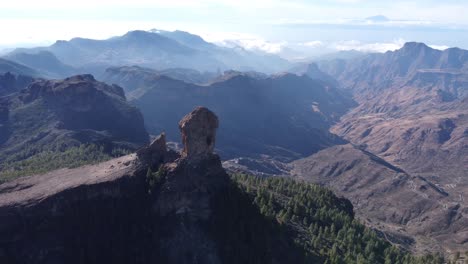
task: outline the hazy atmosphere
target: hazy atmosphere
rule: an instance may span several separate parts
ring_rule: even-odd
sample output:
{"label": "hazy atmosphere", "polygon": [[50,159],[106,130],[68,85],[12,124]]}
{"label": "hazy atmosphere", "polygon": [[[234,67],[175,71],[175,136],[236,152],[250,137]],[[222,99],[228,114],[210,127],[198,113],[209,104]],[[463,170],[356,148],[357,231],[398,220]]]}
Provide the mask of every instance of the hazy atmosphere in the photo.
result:
{"label": "hazy atmosphere", "polygon": [[463,48],[468,47],[468,36],[466,27],[468,23],[468,2],[460,0],[437,1],[433,0],[395,1],[346,0],[318,1],[282,1],[270,0],[248,1],[243,0],[199,1],[151,1],[147,0],[123,1],[99,1],[19,0],[0,2],[0,33],[5,37],[0,40],[0,45],[3,49],[21,46],[49,45],[60,39],[68,40],[74,37],[101,39],[123,34],[128,31],[138,29],[184,30],[202,36],[205,40],[228,46],[239,45],[248,49],[258,49],[271,53],[275,53],[287,58],[296,59],[339,50],[352,50],[378,52],[400,48],[407,41],[423,41],[430,46],[440,49],[457,46]]}
{"label": "hazy atmosphere", "polygon": [[0,264],[426,264],[468,264],[468,0],[384,0],[200,0],[82,0],[0,1],[0,240]]}

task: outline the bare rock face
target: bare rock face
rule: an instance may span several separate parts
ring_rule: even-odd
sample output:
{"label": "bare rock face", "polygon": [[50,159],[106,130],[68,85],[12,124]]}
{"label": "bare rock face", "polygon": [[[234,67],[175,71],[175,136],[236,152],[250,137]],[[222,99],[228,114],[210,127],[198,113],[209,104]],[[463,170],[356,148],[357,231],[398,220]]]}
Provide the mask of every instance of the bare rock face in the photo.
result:
{"label": "bare rock face", "polygon": [[[136,153],[98,164],[71,169],[61,169],[42,175],[21,178],[0,185],[0,263],[23,264],[35,263],[42,264],[65,263],[69,264],[96,263],[134,264],[163,263],[171,264],[300,263],[304,261],[274,261],[270,253],[280,251],[270,246],[269,236],[255,235],[259,227],[268,227],[272,223],[261,215],[250,199],[231,183],[228,175],[223,168],[219,156],[212,153],[218,118],[206,108],[197,108],[180,122],[185,144],[184,157],[180,158],[176,153],[166,147],[165,134],[161,135]],[[240,222],[242,232],[225,232],[229,228],[238,228]],[[243,241],[241,247],[231,241]]]}
{"label": "bare rock face", "polygon": [[160,163],[164,162],[164,157],[167,152],[166,142],[166,138],[164,133],[162,133],[148,145],[145,146],[138,150],[137,153],[138,158],[146,164],[151,165],[158,162]]}
{"label": "bare rock face", "polygon": [[182,134],[182,141],[184,145],[184,149],[181,156],[189,158],[205,156],[214,152],[216,133],[219,123],[217,116],[210,110],[204,107],[198,107],[185,116],[178,124]]}

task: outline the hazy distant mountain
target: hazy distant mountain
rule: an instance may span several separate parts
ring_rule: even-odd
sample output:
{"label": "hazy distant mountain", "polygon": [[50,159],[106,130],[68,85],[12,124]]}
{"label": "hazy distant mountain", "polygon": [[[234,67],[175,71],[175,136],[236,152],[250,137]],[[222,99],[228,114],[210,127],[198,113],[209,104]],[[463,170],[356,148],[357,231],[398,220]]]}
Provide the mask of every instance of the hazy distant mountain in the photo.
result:
{"label": "hazy distant mountain", "polygon": [[215,72],[219,70],[233,69],[238,70],[255,70],[267,72],[275,72],[284,69],[288,66],[288,62],[274,55],[259,54],[241,49],[234,49],[219,47],[213,44],[206,42],[198,36],[180,31],[171,32],[154,30],[150,31],[131,31],[124,35],[104,40],[98,40],[75,38],[69,41],[58,41],[51,46],[31,49],[17,49],[10,54],[23,53],[36,53],[40,51],[48,51],[54,54],[59,60],[68,65],[99,74],[109,67],[114,66],[136,65],[158,69],[177,68],[189,68],[201,71]]}
{"label": "hazy distant mountain", "polygon": [[8,60],[0,58],[0,73],[5,73],[9,72],[15,74],[25,75],[30,76],[38,76],[39,74],[38,72],[24,65]]}
{"label": "hazy distant mountain", "polygon": [[352,89],[357,92],[369,89],[373,91],[377,91],[405,81],[416,74],[420,71],[428,69],[460,73],[468,71],[468,51],[463,50],[456,48],[452,48],[441,51],[433,49],[422,43],[409,42],[405,44],[402,48],[394,52],[390,51],[383,54],[378,53],[370,54],[353,59],[347,60],[339,60],[321,61],[318,63],[321,70],[328,73],[341,81],[346,89]]}
{"label": "hazy distant mountain", "polygon": [[322,55],[313,58],[312,60],[317,62],[318,61],[330,60],[341,59],[349,60],[350,59],[354,59],[368,54],[365,52],[354,50],[342,50],[344,51],[339,51]]}
{"label": "hazy distant mountain", "polygon": [[120,67],[112,67],[107,69],[101,78],[104,81],[108,83],[115,83],[123,86],[127,94],[137,89],[152,86],[154,81],[159,79],[162,75],[189,83],[200,84],[205,84],[215,79],[219,75],[216,73],[206,72],[202,73],[196,70],[180,68],[174,69],[157,70],[135,66],[124,66]]}
{"label": "hazy distant mountain", "polygon": [[9,72],[2,74],[0,74],[0,97],[3,96],[20,91],[22,89],[27,87],[30,83],[34,81],[34,78],[33,78],[29,76],[14,74]]}
{"label": "hazy distant mountain", "polygon": [[385,16],[381,15],[375,15],[377,16],[373,16],[365,18],[365,20],[373,22],[388,22],[391,20]]}
{"label": "hazy distant mountain", "polygon": [[317,64],[315,63],[310,63],[308,64],[301,64],[290,69],[289,72],[290,72],[301,75],[306,75],[312,79],[320,80],[328,83],[335,86],[339,86],[337,80],[330,75],[320,70]]}
{"label": "hazy distant mountain", "polygon": [[155,29],[148,31],[174,40],[175,40],[180,43],[195,49],[202,50],[206,50],[215,49],[220,48],[213,43],[209,43],[204,40],[200,36],[196,35],[183,31],[175,30],[177,31],[167,31]]}
{"label": "hazy distant mountain", "polygon": [[33,53],[19,52],[11,53],[5,56],[6,59],[25,65],[39,72],[42,76],[52,78],[61,78],[69,76],[74,74],[78,71],[70,66],[64,64],[56,58],[56,56],[50,52],[46,51],[38,51],[37,53]]}
{"label": "hazy distant mountain", "polygon": [[[168,135],[175,134],[178,130],[175,121],[181,118],[183,114],[198,105],[208,106],[225,120],[220,127],[218,144],[219,150],[223,157],[257,156],[264,154],[287,160],[306,156],[328,146],[343,142],[339,138],[327,132],[328,128],[355,103],[334,87],[320,81],[311,79],[305,76],[300,77],[292,74],[279,75],[270,77],[246,75],[241,73],[234,74],[230,72],[225,79],[221,78],[209,85],[201,86],[173,79],[166,76],[154,76],[150,82],[137,84],[139,88],[127,94],[133,104],[140,108],[144,116],[146,125],[150,133],[157,134],[163,131],[167,131]],[[129,83],[124,77],[123,82],[118,84],[124,86]],[[171,140],[178,140],[178,138],[168,138]]]}

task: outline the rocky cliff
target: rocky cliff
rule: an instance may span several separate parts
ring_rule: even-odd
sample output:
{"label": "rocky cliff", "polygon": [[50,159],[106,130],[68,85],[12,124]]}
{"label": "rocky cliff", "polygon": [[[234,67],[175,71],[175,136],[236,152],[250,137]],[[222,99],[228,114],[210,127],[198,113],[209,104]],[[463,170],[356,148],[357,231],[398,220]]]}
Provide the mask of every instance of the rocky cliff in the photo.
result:
{"label": "rocky cliff", "polygon": [[326,149],[307,158],[295,161],[291,165],[291,176],[306,180],[315,182],[328,187],[338,194],[348,198],[353,204],[359,218],[368,225],[385,232],[387,239],[419,253],[442,252],[447,248],[455,250],[463,250],[466,246],[466,235],[468,224],[468,220],[465,215],[467,208],[462,204],[452,202],[451,193],[421,176],[413,175],[369,152],[347,144]]}
{"label": "rocky cliff", "polygon": [[[468,206],[464,197],[468,190],[466,182],[468,157],[468,88],[468,51],[456,48],[452,48],[441,51],[433,49],[422,43],[407,43],[401,49],[380,54],[371,54],[348,60],[337,60],[319,63],[320,69],[337,78],[341,87],[351,92],[359,105],[341,117],[340,121],[332,127],[330,131],[342,137],[365,151],[373,153],[386,162],[402,169],[416,179],[423,179],[448,195],[442,198],[428,196],[430,204],[438,204],[439,211],[423,205],[428,203],[409,203],[404,195],[393,196],[400,191],[388,192],[375,192],[387,200],[412,205],[408,207],[396,206],[397,211],[413,210],[409,224],[402,222],[407,230],[414,237],[421,234],[425,235],[421,244],[423,249],[431,238],[433,242],[450,251],[461,250],[467,248],[466,223],[467,219],[465,211]],[[339,190],[344,186],[355,186],[357,182],[375,173],[365,165],[362,178],[348,177],[348,172],[356,169],[344,170],[340,182],[334,189]],[[380,202],[374,197],[373,201],[377,206],[369,204],[364,215],[370,217],[383,216],[389,211],[385,209],[386,202]],[[351,164],[351,155],[342,155],[349,160],[345,162],[329,151],[321,153],[329,158],[333,158],[331,164]],[[371,194],[374,186],[363,185],[358,187],[358,195]],[[349,188],[347,197],[355,202],[355,196]],[[309,171],[310,178],[319,179],[313,174],[321,171]],[[334,148],[335,154],[343,154],[338,149]],[[418,221],[414,220],[423,215],[427,216]],[[386,184],[389,190],[394,187],[390,184]],[[316,161],[315,168],[321,167]],[[311,159],[302,161],[306,164]]]}
{"label": "rocky cliff", "polygon": [[[36,80],[20,91],[0,98],[0,181],[6,178],[16,176],[19,167],[23,171],[30,167],[32,173],[36,173],[39,168],[50,165],[49,160],[55,161],[54,167],[72,166],[74,158],[69,160],[69,151],[82,152],[84,148],[97,155],[116,156],[115,153],[133,151],[147,143],[149,137],[144,126],[143,118],[139,110],[127,103],[123,90],[116,85],[112,86],[96,81],[92,75],[79,75],[60,80]],[[64,164],[59,164],[61,160],[68,159]],[[17,84],[21,79],[15,78]],[[81,154],[82,159],[88,157]]]}
{"label": "rocky cliff", "polygon": [[293,250],[286,254],[278,254],[280,247],[289,249],[281,240],[270,245],[265,237],[274,233],[267,229],[270,224],[237,189],[233,187],[217,155],[212,152],[215,140],[215,131],[218,125],[217,117],[206,108],[197,108],[179,123],[185,148],[181,156],[166,148],[164,134],[136,153],[95,165],[71,169],[62,169],[42,175],[36,175],[11,181],[0,186],[0,263],[266,263],[300,261],[303,256],[292,254]]}

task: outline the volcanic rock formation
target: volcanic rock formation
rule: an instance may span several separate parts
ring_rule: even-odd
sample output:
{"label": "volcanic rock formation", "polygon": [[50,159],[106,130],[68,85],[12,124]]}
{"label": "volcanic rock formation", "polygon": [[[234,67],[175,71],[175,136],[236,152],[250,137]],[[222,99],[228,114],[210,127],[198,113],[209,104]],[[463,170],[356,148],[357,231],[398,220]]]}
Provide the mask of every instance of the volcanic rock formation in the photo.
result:
{"label": "volcanic rock formation", "polygon": [[179,123],[179,127],[181,131],[184,148],[182,155],[188,157],[203,156],[212,153],[214,149],[216,133],[216,129],[218,128],[218,119],[214,113],[203,107],[197,107],[194,111],[184,117]]}
{"label": "volcanic rock formation", "polygon": [[301,263],[301,256],[289,260],[274,252],[280,252],[279,247],[284,248],[281,241],[266,242],[266,234],[273,234],[267,229],[269,225],[247,197],[231,184],[228,176],[222,167],[219,156],[212,153],[214,147],[217,118],[210,110],[199,107],[180,122],[185,149],[182,157],[167,148],[164,133],[149,145],[132,154],[95,165],[71,169],[60,169],[46,174],[20,178],[0,185],[0,263],[188,263]]}

